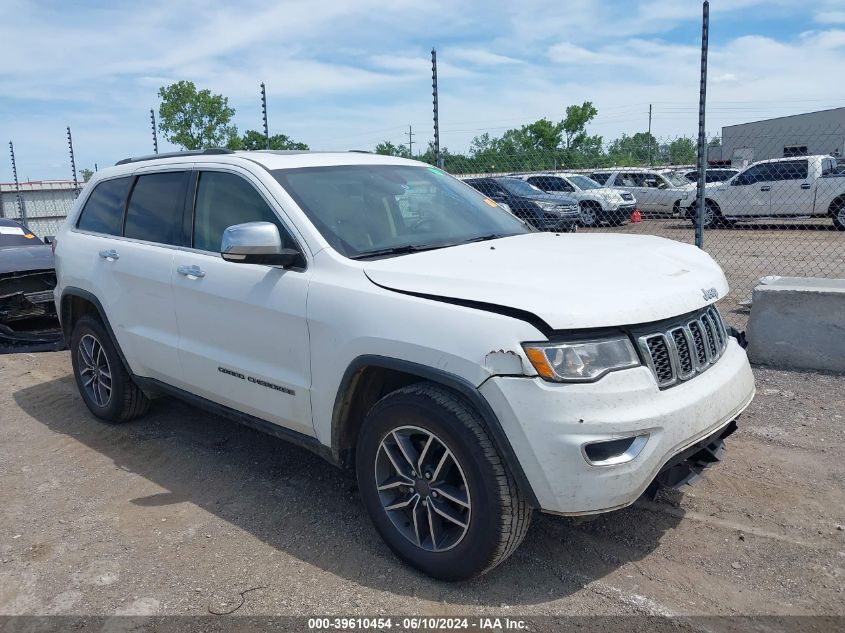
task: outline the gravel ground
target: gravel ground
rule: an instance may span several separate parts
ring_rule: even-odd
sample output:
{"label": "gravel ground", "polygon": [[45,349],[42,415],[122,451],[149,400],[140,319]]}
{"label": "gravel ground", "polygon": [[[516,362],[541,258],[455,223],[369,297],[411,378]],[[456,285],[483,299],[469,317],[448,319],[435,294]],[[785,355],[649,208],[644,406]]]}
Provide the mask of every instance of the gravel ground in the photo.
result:
{"label": "gravel ground", "polygon": [[400,564],[379,540],[359,500],[353,478],[303,450],[168,398],[155,401],[147,417],[122,426],[110,426],[92,418],[76,392],[67,352],[0,356],[0,615],[33,614],[114,615],[199,614],[230,611],[244,601],[237,614],[430,615],[459,614],[510,615],[845,615],[845,377],[756,368],[758,395],[728,442],[728,458],[693,486],[588,521],[537,515],[523,546],[510,561],[478,580],[456,584],[437,583]]}

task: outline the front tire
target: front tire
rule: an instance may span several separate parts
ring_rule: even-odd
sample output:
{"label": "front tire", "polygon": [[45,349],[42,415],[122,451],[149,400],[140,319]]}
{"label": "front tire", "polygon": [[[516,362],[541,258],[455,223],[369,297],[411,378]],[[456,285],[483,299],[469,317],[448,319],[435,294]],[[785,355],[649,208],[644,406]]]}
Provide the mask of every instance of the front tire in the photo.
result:
{"label": "front tire", "polygon": [[582,226],[589,227],[598,226],[601,211],[601,207],[593,202],[588,201],[580,203],[580,222]]}
{"label": "front tire", "polygon": [[80,394],[87,407],[96,416],[111,423],[121,423],[143,415],[148,409],[150,401],[133,381],[122,362],[111,338],[100,321],[93,316],[87,315],[80,318],[74,326],[71,337],[70,348],[73,371]]}
{"label": "front tire", "polygon": [[376,528],[386,543],[399,558],[430,576],[444,580],[464,580],[487,572],[508,558],[522,541],[530,523],[531,511],[507,466],[488,435],[482,418],[464,398],[439,385],[423,382],[400,389],[382,398],[368,413],[356,447],[356,471],[363,502]]}
{"label": "front tire", "polygon": [[[730,228],[733,223],[723,217],[721,210],[717,204],[711,200],[705,200],[705,210],[703,220],[703,229],[722,228]],[[696,224],[697,208],[697,203],[690,208],[690,220],[694,228]]]}

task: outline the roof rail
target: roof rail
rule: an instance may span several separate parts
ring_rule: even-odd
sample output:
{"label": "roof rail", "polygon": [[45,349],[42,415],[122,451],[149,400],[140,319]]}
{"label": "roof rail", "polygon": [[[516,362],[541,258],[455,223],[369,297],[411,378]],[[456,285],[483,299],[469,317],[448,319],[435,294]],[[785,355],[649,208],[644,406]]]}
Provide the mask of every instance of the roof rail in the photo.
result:
{"label": "roof rail", "polygon": [[126,158],[119,161],[115,164],[117,166],[131,163],[148,161],[162,158],[181,157],[201,155],[232,154],[235,151],[224,148],[209,148],[201,150],[190,150],[180,151]]}

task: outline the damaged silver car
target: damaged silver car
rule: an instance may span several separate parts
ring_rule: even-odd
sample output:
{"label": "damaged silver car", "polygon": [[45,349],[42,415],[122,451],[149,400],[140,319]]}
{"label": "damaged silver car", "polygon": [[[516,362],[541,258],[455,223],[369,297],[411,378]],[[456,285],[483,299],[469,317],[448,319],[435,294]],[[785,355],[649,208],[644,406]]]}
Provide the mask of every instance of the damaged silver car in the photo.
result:
{"label": "damaged silver car", "polygon": [[61,350],[64,343],[53,300],[53,293],[56,283],[52,247],[40,240],[25,226],[12,220],[0,218],[0,353]]}

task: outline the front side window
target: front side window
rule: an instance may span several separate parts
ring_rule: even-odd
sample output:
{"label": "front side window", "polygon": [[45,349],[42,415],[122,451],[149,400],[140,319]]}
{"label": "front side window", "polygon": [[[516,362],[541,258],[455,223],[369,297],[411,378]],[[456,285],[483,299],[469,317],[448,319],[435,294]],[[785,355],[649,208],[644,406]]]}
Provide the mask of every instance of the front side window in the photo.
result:
{"label": "front side window", "polygon": [[230,226],[250,222],[269,222],[275,224],[279,230],[283,248],[297,248],[296,244],[273,210],[266,201],[250,183],[242,177],[231,173],[211,171],[204,171],[199,174],[196,195],[193,234],[193,247],[197,249],[217,253],[221,252],[223,232]]}
{"label": "front side window", "polygon": [[737,185],[747,185],[774,180],[771,170],[771,165],[767,163],[757,165],[754,165],[737,175],[737,177],[732,182]]}
{"label": "front side window", "polygon": [[272,174],[297,203],[312,223],[333,248],[345,256],[356,258],[384,255],[386,251],[411,251],[445,247],[480,239],[526,233],[530,230],[512,215],[471,187],[432,167],[404,165],[343,165],[273,170]]}
{"label": "front side window", "polygon": [[127,176],[103,181],[97,184],[89,196],[78,220],[77,227],[82,230],[117,236],[121,234],[126,197],[132,181],[132,176]]}
{"label": "front side window", "polygon": [[598,183],[602,184],[606,184],[610,176],[610,173],[600,172],[590,174],[590,178]]}
{"label": "front side window", "polygon": [[188,175],[188,171],[174,171],[140,175],[132,190],[127,208],[124,230],[125,237],[169,245],[182,245],[183,214]]}

